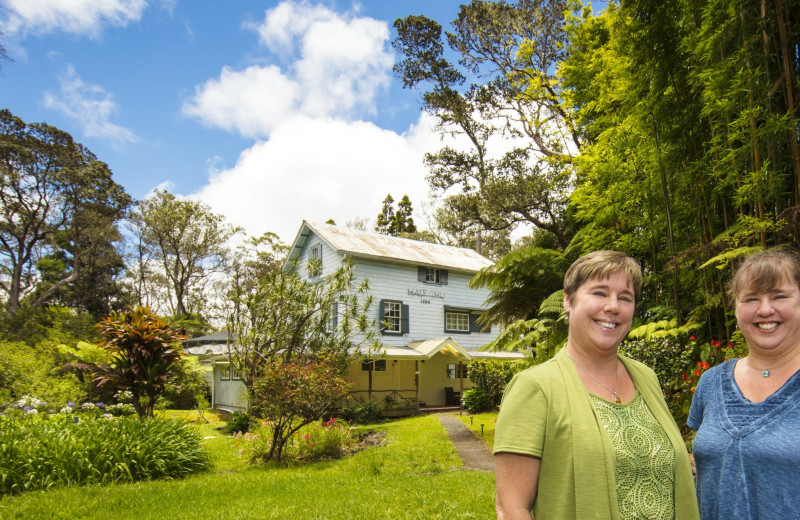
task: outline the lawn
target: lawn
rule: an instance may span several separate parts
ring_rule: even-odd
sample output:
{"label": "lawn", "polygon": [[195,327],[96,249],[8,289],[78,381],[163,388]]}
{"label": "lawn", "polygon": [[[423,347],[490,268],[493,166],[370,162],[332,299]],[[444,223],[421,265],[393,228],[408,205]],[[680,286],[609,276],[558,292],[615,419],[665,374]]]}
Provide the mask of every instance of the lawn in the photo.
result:
{"label": "lawn", "polygon": [[495,428],[498,412],[490,412],[486,413],[458,416],[458,418],[468,427],[492,449],[494,445]]}
{"label": "lawn", "polygon": [[460,462],[443,428],[435,416],[421,416],[373,425],[366,428],[386,433],[386,444],[339,460],[285,468],[249,466],[239,458],[233,439],[217,429],[222,423],[198,424],[215,467],[210,471],[178,481],[161,481],[90,487],[75,487],[28,493],[0,499],[0,518],[176,519],[187,518],[222,519],[279,518],[283,519],[418,518],[422,519],[455,518],[494,518],[494,477],[491,473],[458,469]]}

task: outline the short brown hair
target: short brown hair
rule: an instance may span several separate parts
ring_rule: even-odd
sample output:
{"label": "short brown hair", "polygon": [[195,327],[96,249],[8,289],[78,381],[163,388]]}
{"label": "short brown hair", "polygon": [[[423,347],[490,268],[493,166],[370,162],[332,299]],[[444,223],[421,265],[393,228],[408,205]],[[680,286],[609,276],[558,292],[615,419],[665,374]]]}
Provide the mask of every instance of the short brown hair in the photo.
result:
{"label": "short brown hair", "polygon": [[757,253],[747,258],[738,269],[728,287],[728,295],[734,301],[745,291],[750,291],[757,294],[771,291],[779,287],[784,280],[789,280],[800,288],[800,259],[795,251],[783,250],[768,250]]}
{"label": "short brown hair", "polygon": [[564,291],[568,296],[574,294],[583,283],[593,279],[606,279],[620,272],[624,272],[628,283],[633,287],[636,300],[638,300],[641,292],[642,280],[642,272],[639,263],[627,254],[611,250],[597,250],[578,258],[567,270],[564,281]]}

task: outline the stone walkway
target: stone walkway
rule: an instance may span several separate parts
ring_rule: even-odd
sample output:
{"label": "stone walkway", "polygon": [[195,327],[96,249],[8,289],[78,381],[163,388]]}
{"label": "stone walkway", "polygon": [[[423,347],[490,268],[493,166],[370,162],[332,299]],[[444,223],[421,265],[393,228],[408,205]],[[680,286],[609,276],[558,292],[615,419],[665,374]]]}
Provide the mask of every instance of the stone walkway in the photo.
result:
{"label": "stone walkway", "polygon": [[486,444],[479,438],[463,423],[457,418],[451,415],[441,414],[437,416],[446,430],[455,448],[464,468],[494,472],[494,461],[493,456]]}

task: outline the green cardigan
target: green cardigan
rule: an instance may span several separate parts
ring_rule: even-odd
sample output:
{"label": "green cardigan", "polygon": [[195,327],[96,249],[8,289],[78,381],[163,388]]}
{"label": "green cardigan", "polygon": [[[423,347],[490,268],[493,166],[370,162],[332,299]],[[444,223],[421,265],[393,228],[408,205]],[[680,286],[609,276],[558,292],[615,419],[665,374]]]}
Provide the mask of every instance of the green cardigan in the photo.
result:
{"label": "green cardigan", "polygon": [[[494,452],[517,453],[542,458],[537,496],[534,508],[534,518],[560,520],[618,519],[614,448],[565,349],[561,349],[552,359],[517,374],[506,388],[496,426]],[[699,520],[698,508],[690,462],[684,441],[666,405],[655,373],[640,362],[619,355],[637,390],[667,434],[675,449],[675,520]]]}

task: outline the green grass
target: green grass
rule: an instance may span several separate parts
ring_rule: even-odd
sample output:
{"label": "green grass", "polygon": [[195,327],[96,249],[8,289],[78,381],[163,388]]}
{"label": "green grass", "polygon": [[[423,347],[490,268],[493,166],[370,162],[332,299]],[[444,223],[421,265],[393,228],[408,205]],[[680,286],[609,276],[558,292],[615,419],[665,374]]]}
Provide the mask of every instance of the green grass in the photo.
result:
{"label": "green grass", "polygon": [[[480,438],[492,449],[494,445],[495,428],[498,412],[488,412],[488,413],[484,413],[460,416],[457,417]],[[481,425],[483,425],[483,434],[481,431]]]}
{"label": "green grass", "polygon": [[462,518],[473,519],[494,518],[494,477],[491,473],[456,469],[460,464],[446,433],[435,416],[423,416],[374,425],[369,428],[386,433],[386,445],[372,448],[340,460],[285,468],[249,466],[237,456],[233,439],[217,428],[223,424],[199,425],[204,441],[214,466],[212,471],[175,481],[158,481],[90,487],[71,487],[42,492],[30,492],[0,500],[0,518],[177,519],[187,518],[224,519],[288,518],[292,519],[319,518],[323,519],[400,518],[439,519]]}

